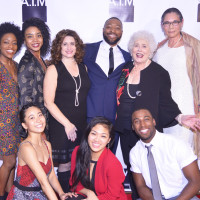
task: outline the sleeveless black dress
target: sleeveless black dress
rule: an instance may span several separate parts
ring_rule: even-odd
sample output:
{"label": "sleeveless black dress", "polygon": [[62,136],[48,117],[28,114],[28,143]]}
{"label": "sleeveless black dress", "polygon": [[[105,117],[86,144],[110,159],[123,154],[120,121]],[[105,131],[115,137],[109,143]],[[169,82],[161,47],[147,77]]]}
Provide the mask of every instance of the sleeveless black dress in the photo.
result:
{"label": "sleeveless black dress", "polygon": [[[57,87],[55,95],[55,103],[61,111],[68,119],[72,123],[76,126],[77,130],[77,139],[73,142],[68,139],[63,125],[58,122],[54,117],[50,115],[49,120],[49,137],[52,147],[52,154],[54,163],[66,163],[71,161],[71,154],[75,146],[79,145],[82,135],[83,131],[84,132],[87,125],[87,105],[86,101],[88,92],[90,87],[90,81],[84,64],[78,64],[79,69],[80,79],[79,76],[73,78],[64,65],[61,61],[55,66],[58,74],[57,83]],[[74,79],[75,79],[77,84],[77,89],[81,85],[78,95],[79,106],[75,106],[75,100],[76,92],[75,94],[76,87]]]}

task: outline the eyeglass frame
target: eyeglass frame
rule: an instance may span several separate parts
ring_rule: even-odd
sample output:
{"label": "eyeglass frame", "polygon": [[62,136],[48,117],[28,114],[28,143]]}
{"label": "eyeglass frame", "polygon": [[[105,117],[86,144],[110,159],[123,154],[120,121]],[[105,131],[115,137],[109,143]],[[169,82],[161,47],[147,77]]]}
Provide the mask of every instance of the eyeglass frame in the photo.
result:
{"label": "eyeglass frame", "polygon": [[166,21],[161,24],[166,27],[170,27],[170,25],[177,26],[183,21],[174,20],[173,22]]}

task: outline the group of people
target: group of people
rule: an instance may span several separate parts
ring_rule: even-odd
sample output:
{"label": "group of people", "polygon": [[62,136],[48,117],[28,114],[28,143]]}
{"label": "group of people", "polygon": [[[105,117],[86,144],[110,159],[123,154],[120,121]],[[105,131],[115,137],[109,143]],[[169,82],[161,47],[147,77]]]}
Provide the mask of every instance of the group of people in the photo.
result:
{"label": "group of people", "polygon": [[[198,145],[200,125],[200,121],[198,117],[200,101],[200,41],[182,31],[183,17],[180,11],[175,8],[169,8],[162,15],[161,24],[167,39],[157,45],[152,34],[146,31],[135,32],[130,39],[128,46],[129,53],[117,46],[123,34],[123,24],[117,17],[108,18],[103,27],[103,41],[86,45],[75,31],[68,29],[64,29],[58,32],[50,47],[50,31],[47,25],[41,20],[37,18],[30,18],[23,23],[22,30],[14,24],[8,22],[0,24],[0,78],[1,82],[0,105],[0,154],[4,160],[0,170],[0,199],[71,199],[105,200],[109,199],[126,200],[123,184],[125,177],[121,164],[114,155],[119,137],[124,161],[127,166],[132,192],[132,198],[151,199],[191,199],[199,191],[200,176],[196,161],[191,149],[194,143],[193,138],[195,133],[195,151],[198,156],[200,152]],[[189,143],[183,152],[180,148],[183,143],[172,142],[171,149],[169,144],[153,146],[151,155],[162,150],[168,152],[165,160],[165,153],[156,154],[155,160],[156,166],[159,170],[158,177],[161,196],[157,196],[152,181],[152,175],[149,175],[147,149],[154,137],[161,134],[154,130],[171,134],[177,139]],[[23,41],[27,49],[18,65],[13,59],[14,55],[20,50]],[[16,177],[13,185],[16,160],[18,155],[18,165]],[[161,174],[169,174],[175,164],[175,173],[169,177]],[[166,135],[159,140],[165,140],[170,143],[171,139]],[[51,56],[48,61],[43,60],[50,50]],[[58,166],[57,177],[54,171],[54,164]],[[173,181],[177,188],[172,191]],[[172,160],[167,158],[174,153]],[[188,154],[188,160],[182,157]],[[166,183],[170,191],[166,192]],[[166,165],[161,169],[159,168],[161,164]]]}

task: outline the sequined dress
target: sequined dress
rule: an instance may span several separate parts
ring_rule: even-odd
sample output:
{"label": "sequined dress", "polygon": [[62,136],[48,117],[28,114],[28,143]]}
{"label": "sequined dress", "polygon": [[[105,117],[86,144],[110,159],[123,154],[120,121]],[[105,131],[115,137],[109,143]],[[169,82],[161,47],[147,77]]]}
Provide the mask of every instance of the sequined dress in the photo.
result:
{"label": "sequined dress", "polygon": [[[47,200],[47,198],[43,191],[42,190],[40,185],[37,179],[31,170],[28,165],[26,165],[22,166],[18,165],[16,179],[14,182],[14,184],[11,189],[7,198],[7,200]],[[46,164],[45,164],[42,162],[40,162],[41,165],[45,172],[47,176],[51,173],[52,167],[50,156],[49,157],[49,158]]]}
{"label": "sequined dress", "polygon": [[0,62],[0,155],[4,155],[6,156],[11,155],[17,152],[18,145],[20,144],[19,126],[20,126],[19,116],[18,105],[18,88],[17,84],[4,65]]}

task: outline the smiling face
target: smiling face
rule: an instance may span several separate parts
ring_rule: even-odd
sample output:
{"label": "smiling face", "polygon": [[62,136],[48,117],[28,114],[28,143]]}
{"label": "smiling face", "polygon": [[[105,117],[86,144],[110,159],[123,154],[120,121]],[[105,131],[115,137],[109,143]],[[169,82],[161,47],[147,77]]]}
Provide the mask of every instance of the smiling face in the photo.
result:
{"label": "smiling face", "polygon": [[62,58],[74,58],[76,51],[76,44],[75,39],[71,36],[66,36],[63,41],[61,45],[61,50]]}
{"label": "smiling face", "polygon": [[142,110],[135,111],[132,116],[132,127],[133,129],[143,142],[148,143],[152,140],[156,132],[155,125],[156,125],[155,121],[149,111],[145,109],[140,109]]}
{"label": "smiling face", "polygon": [[103,35],[104,39],[110,46],[114,46],[117,45],[117,44],[121,38],[122,34],[122,25],[120,21],[116,19],[111,19],[107,21],[104,26],[103,31]]}
{"label": "smiling face", "polygon": [[132,56],[135,63],[140,64],[144,64],[149,60],[150,54],[150,49],[149,45],[147,41],[142,39],[138,39],[140,40],[135,41],[132,51]]}
{"label": "smiling face", "polygon": [[[162,27],[166,36],[168,36],[170,38],[175,38],[180,36],[180,32],[182,28],[183,24],[183,19],[181,23],[179,15],[174,12],[172,12],[167,14],[166,14],[164,18]],[[175,25],[171,24],[167,25],[163,25],[167,22],[171,22],[170,23],[174,22],[178,22],[180,23],[175,23]]]}
{"label": "smiling face", "polygon": [[24,123],[22,123],[22,125],[24,128],[24,129],[28,130],[29,133],[41,133],[43,132],[46,125],[46,121],[44,116],[39,108],[33,106],[29,108],[28,108],[25,113]]}
{"label": "smiling face", "polygon": [[25,32],[25,44],[29,50],[30,52],[35,53],[40,53],[40,50],[43,44],[43,37],[41,32],[37,27],[33,26],[32,26],[28,28],[27,28]]}
{"label": "smiling face", "polygon": [[1,59],[12,59],[15,54],[17,50],[17,40],[14,34],[12,33],[7,33],[3,35],[0,42],[0,55]]}
{"label": "smiling face", "polygon": [[92,158],[94,156],[96,158],[100,156],[103,151],[106,147],[106,146],[110,141],[111,140],[109,131],[106,125],[98,124],[91,129],[91,130],[88,136],[88,143],[90,147],[91,151]]}

